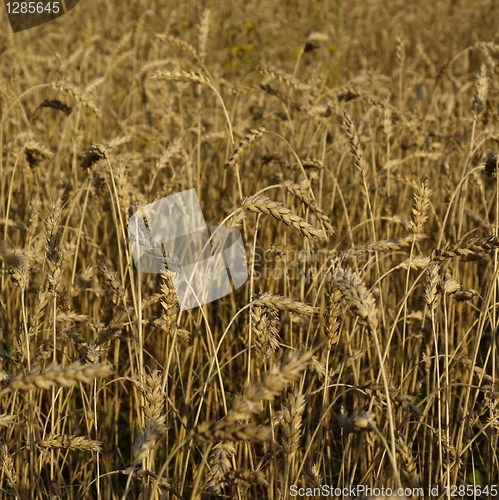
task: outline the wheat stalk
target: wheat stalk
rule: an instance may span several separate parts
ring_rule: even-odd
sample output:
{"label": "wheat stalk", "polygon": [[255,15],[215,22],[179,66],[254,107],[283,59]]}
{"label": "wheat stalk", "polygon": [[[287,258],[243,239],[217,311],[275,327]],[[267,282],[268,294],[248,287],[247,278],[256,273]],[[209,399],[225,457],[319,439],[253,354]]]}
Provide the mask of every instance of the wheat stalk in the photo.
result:
{"label": "wheat stalk", "polygon": [[236,455],[236,450],[233,443],[224,441],[215,445],[212,450],[210,456],[212,460],[211,465],[206,484],[208,490],[219,495],[226,484],[225,476],[232,468],[231,459]]}
{"label": "wheat stalk", "polygon": [[262,412],[262,401],[271,401],[284,390],[286,386],[298,378],[308,365],[312,352],[299,353],[295,351],[284,364],[272,366],[269,371],[265,373],[261,380],[248,386],[244,396],[239,396],[235,401],[233,407],[222,421],[202,422],[193,430],[192,437],[207,441],[265,441],[269,439],[272,432],[270,427],[239,423],[253,413]]}
{"label": "wheat stalk", "polygon": [[245,136],[244,140],[240,142],[231,155],[227,161],[224,166],[225,169],[232,167],[238,162],[244,153],[250,149],[263,136],[266,131],[266,128],[258,128],[260,129],[255,129]]}
{"label": "wheat stalk", "polygon": [[238,441],[261,442],[269,440],[272,433],[270,427],[222,421],[216,421],[214,422],[203,422],[195,428],[192,435],[194,439],[198,439],[204,441]]}
{"label": "wheat stalk", "polygon": [[271,216],[289,226],[293,227],[303,236],[310,239],[326,240],[326,233],[322,230],[317,229],[288,209],[283,207],[281,203],[273,201],[266,197],[258,195],[255,195],[243,200],[242,208],[253,212],[266,214]]}
{"label": "wheat stalk", "polygon": [[415,241],[420,241],[426,238],[426,235],[420,233],[416,234],[384,240],[380,240],[361,245],[356,246],[348,250],[348,253],[355,255],[361,254],[367,252],[386,252],[398,250],[402,248],[410,246]]}
{"label": "wheat stalk", "polygon": [[47,389],[54,386],[69,387],[78,382],[85,383],[89,383],[98,378],[103,378],[109,376],[112,372],[112,368],[110,364],[89,365],[85,365],[78,362],[74,362],[64,367],[56,363],[51,363],[42,371],[38,368],[32,370],[25,375],[9,376],[7,380],[7,387],[0,392],[0,396],[13,391],[24,390]]}
{"label": "wheat stalk", "polygon": [[324,328],[328,341],[329,349],[338,342],[338,332],[340,327],[340,323],[339,319],[341,311],[341,305],[342,293],[340,287],[331,273],[329,273],[326,279],[325,294],[325,302],[326,302],[324,314]]}
{"label": "wheat stalk", "polygon": [[270,77],[290,87],[295,90],[302,91],[306,91],[310,90],[310,86],[302,82],[294,76],[282,70],[280,70],[273,66],[259,66],[255,69],[262,74]]}
{"label": "wheat stalk", "polygon": [[166,329],[170,332],[174,325],[175,325],[179,310],[179,305],[170,271],[165,268],[161,274],[161,291],[164,298],[161,302],[162,308],[162,317],[166,323]]}
{"label": "wheat stalk", "polygon": [[49,149],[42,144],[33,140],[31,140],[25,144],[25,154],[30,168],[34,168],[43,160],[51,158],[53,154]]}
{"label": "wheat stalk", "polygon": [[424,224],[428,219],[427,213],[430,206],[430,197],[432,192],[429,188],[428,180],[426,179],[421,185],[417,192],[414,195],[414,205],[412,210],[413,214],[411,221],[409,225],[409,230],[415,235],[421,235]]}
{"label": "wheat stalk", "polygon": [[196,73],[194,71],[177,70],[173,71],[157,71],[152,74],[151,78],[159,80],[166,80],[178,82],[190,82],[212,86],[210,81],[204,76],[202,74]]}
{"label": "wheat stalk", "polygon": [[274,354],[276,350],[280,348],[280,339],[278,331],[279,317],[277,310],[261,306],[256,306],[254,304],[251,308],[252,330],[259,351],[264,359],[270,359]]}
{"label": "wheat stalk", "polygon": [[199,46],[198,50],[199,54],[199,58],[201,62],[205,61],[207,53],[207,45],[209,32],[210,28],[211,14],[211,9],[205,8],[202,15],[199,28],[199,40],[198,44]]}
{"label": "wheat stalk", "polygon": [[75,85],[66,81],[52,82],[52,87],[57,90],[63,93],[70,95],[75,98],[78,103],[92,111],[97,118],[102,118],[102,110],[87,94],[82,91]]}
{"label": "wheat stalk", "polygon": [[165,412],[164,403],[165,405],[165,395],[162,388],[163,375],[159,370],[155,370],[145,376],[144,386],[142,390],[144,398],[144,404],[142,410],[145,423],[151,419],[155,419],[159,421],[161,417]]}
{"label": "wheat stalk", "polygon": [[164,43],[166,43],[173,47],[178,48],[187,54],[195,60],[199,60],[200,58],[195,48],[190,44],[175,36],[167,34],[156,34],[156,39]]}
{"label": "wheat stalk", "polygon": [[[14,466],[14,463],[10,454],[6,443],[3,440],[0,444],[0,458],[2,462],[2,469],[6,476],[8,483],[11,488],[16,489],[19,481],[18,475]],[[16,496],[20,498],[18,494]]]}
{"label": "wheat stalk", "polygon": [[397,440],[397,450],[402,460],[403,467],[402,468],[402,476],[410,487],[418,487],[421,483],[421,477],[417,470],[416,465],[414,461],[412,453],[409,447],[401,435]]}
{"label": "wheat stalk", "polygon": [[237,469],[239,470],[232,470],[228,471],[224,474],[224,478],[225,482],[233,484],[237,486],[244,486],[248,488],[252,485],[258,485],[266,487],[268,486],[268,482],[263,472],[259,470]]}
{"label": "wheat stalk", "polygon": [[362,178],[366,178],[368,167],[367,169],[367,164],[363,154],[359,139],[354,126],[351,118],[346,109],[343,114],[346,132],[348,137],[351,151],[354,158],[354,162],[357,169],[361,173]]}
{"label": "wheat stalk", "polygon": [[499,236],[487,236],[480,238],[474,238],[467,240],[462,239],[457,241],[448,243],[439,249],[434,250],[431,257],[433,261],[442,261],[456,257],[467,257],[475,255],[479,255],[492,252],[499,247]]}
{"label": "wheat stalk", "polygon": [[304,395],[300,393],[289,395],[282,411],[283,423],[283,430],[284,438],[282,446],[284,453],[290,458],[294,457],[298,451],[302,428],[302,416],[305,409],[306,400]]}
{"label": "wheat stalk", "polygon": [[0,238],[0,256],[8,267],[18,267],[21,263],[21,258],[11,251],[5,242]]}
{"label": "wheat stalk", "polygon": [[158,438],[166,432],[165,418],[164,414],[158,418],[149,418],[145,426],[142,431],[135,440],[132,450],[133,463],[135,465],[143,462],[155,445]]}
{"label": "wheat stalk", "polygon": [[440,298],[438,292],[438,288],[440,281],[440,275],[439,273],[441,265],[439,262],[432,261],[426,269],[425,276],[424,296],[424,300],[428,306],[432,309],[436,308],[439,302]]}
{"label": "wheat stalk", "polygon": [[310,187],[309,181],[303,182],[299,184],[294,183],[291,181],[286,181],[282,184],[285,188],[285,189],[299,199],[303,203],[314,213],[325,229],[327,231],[333,232],[333,226],[329,217],[325,213],[323,209],[319,207],[315,200],[308,194]]}
{"label": "wheat stalk", "polygon": [[102,442],[90,439],[84,436],[49,434],[43,439],[38,441],[37,445],[42,448],[66,449],[74,451],[77,450],[97,452],[101,451],[101,443]]}
{"label": "wheat stalk", "polygon": [[310,316],[318,313],[318,308],[314,307],[292,299],[284,298],[286,297],[272,295],[265,292],[255,296],[252,301],[252,306],[255,307],[263,306],[272,309],[293,312]]}
{"label": "wheat stalk", "polygon": [[245,391],[245,395],[237,398],[234,403],[233,408],[226,416],[226,421],[235,421],[244,419],[252,413],[256,413],[261,411],[262,407],[261,401],[272,401],[279,394],[283,391],[286,386],[298,378],[303,370],[307,367],[312,356],[312,352],[299,353],[295,352],[286,362],[280,365],[273,365],[270,370],[263,375],[261,380],[250,385]]}
{"label": "wheat stalk", "polygon": [[365,322],[371,331],[375,332],[378,324],[378,313],[375,299],[372,292],[366,286],[360,276],[349,268],[345,269],[339,267],[338,263],[335,263],[333,269],[333,275],[341,291],[344,295],[354,313]]}

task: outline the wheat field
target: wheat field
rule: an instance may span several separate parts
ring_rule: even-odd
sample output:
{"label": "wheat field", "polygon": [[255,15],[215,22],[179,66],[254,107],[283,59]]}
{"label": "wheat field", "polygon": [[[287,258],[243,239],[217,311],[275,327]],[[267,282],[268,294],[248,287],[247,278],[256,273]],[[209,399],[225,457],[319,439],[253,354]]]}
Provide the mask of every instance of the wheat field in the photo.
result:
{"label": "wheat field", "polygon": [[[493,498],[499,482],[499,359],[497,346],[499,275],[499,34],[494,0],[391,1],[371,0],[206,2],[151,0],[97,2],[82,0],[69,14],[42,26],[12,35],[4,8],[0,15],[0,264],[0,499],[195,499],[386,498],[399,493],[408,498]],[[235,292],[198,308],[180,311],[172,273],[141,274],[134,265],[127,228],[128,218],[151,202],[195,187],[207,223],[238,228],[245,246],[249,280]]]}

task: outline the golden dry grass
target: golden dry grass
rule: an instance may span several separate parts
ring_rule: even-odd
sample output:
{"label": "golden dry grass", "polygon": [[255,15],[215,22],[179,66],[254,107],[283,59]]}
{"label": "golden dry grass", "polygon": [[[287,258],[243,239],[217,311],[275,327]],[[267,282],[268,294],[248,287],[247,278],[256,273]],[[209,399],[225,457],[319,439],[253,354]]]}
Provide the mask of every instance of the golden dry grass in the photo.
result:
{"label": "golden dry grass", "polygon": [[[439,498],[446,498],[445,485],[492,485],[498,480],[498,291],[499,205],[497,163],[499,144],[499,44],[493,0],[423,2],[343,0],[321,1],[168,3],[163,1],[82,2],[68,14],[49,24],[13,35],[2,9],[0,49],[0,341],[0,498],[36,499],[289,498],[296,487],[438,487]],[[237,292],[199,308],[179,313],[172,276],[137,273],[127,235],[127,219],[149,202],[195,187],[207,222],[216,226],[224,221],[242,230],[250,278]]]}

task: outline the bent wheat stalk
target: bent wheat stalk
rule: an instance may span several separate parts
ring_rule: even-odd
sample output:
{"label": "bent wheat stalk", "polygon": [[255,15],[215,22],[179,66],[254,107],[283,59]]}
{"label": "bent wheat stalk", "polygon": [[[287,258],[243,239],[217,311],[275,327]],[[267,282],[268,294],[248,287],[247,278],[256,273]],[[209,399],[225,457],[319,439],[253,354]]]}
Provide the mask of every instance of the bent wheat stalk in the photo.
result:
{"label": "bent wheat stalk", "polygon": [[264,292],[254,297],[252,303],[253,307],[266,307],[275,310],[283,310],[311,316],[319,312],[318,308],[311,306],[307,304],[280,296],[267,294],[269,293]]}
{"label": "bent wheat stalk", "polygon": [[323,230],[317,229],[301,218],[289,209],[285,208],[282,204],[271,200],[267,197],[259,195],[255,195],[245,199],[241,207],[256,213],[262,213],[271,216],[289,226],[293,227],[303,236],[310,239],[326,240],[326,234]]}
{"label": "bent wheat stalk", "polygon": [[455,257],[466,257],[472,255],[478,255],[491,252],[499,247],[499,236],[487,236],[482,238],[473,238],[465,241],[461,239],[457,241],[445,244],[442,248],[435,250],[432,255],[432,261],[443,261]]}

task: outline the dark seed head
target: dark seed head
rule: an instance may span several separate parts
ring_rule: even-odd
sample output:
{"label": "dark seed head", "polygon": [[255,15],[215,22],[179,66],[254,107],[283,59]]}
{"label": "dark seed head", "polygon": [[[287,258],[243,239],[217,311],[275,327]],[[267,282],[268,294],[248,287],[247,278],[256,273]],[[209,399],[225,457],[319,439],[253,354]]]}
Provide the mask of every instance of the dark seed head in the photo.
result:
{"label": "dark seed head", "polygon": [[497,170],[498,162],[499,158],[497,153],[491,152],[490,152],[486,161],[485,164],[483,172],[488,176],[491,177],[497,177]]}

